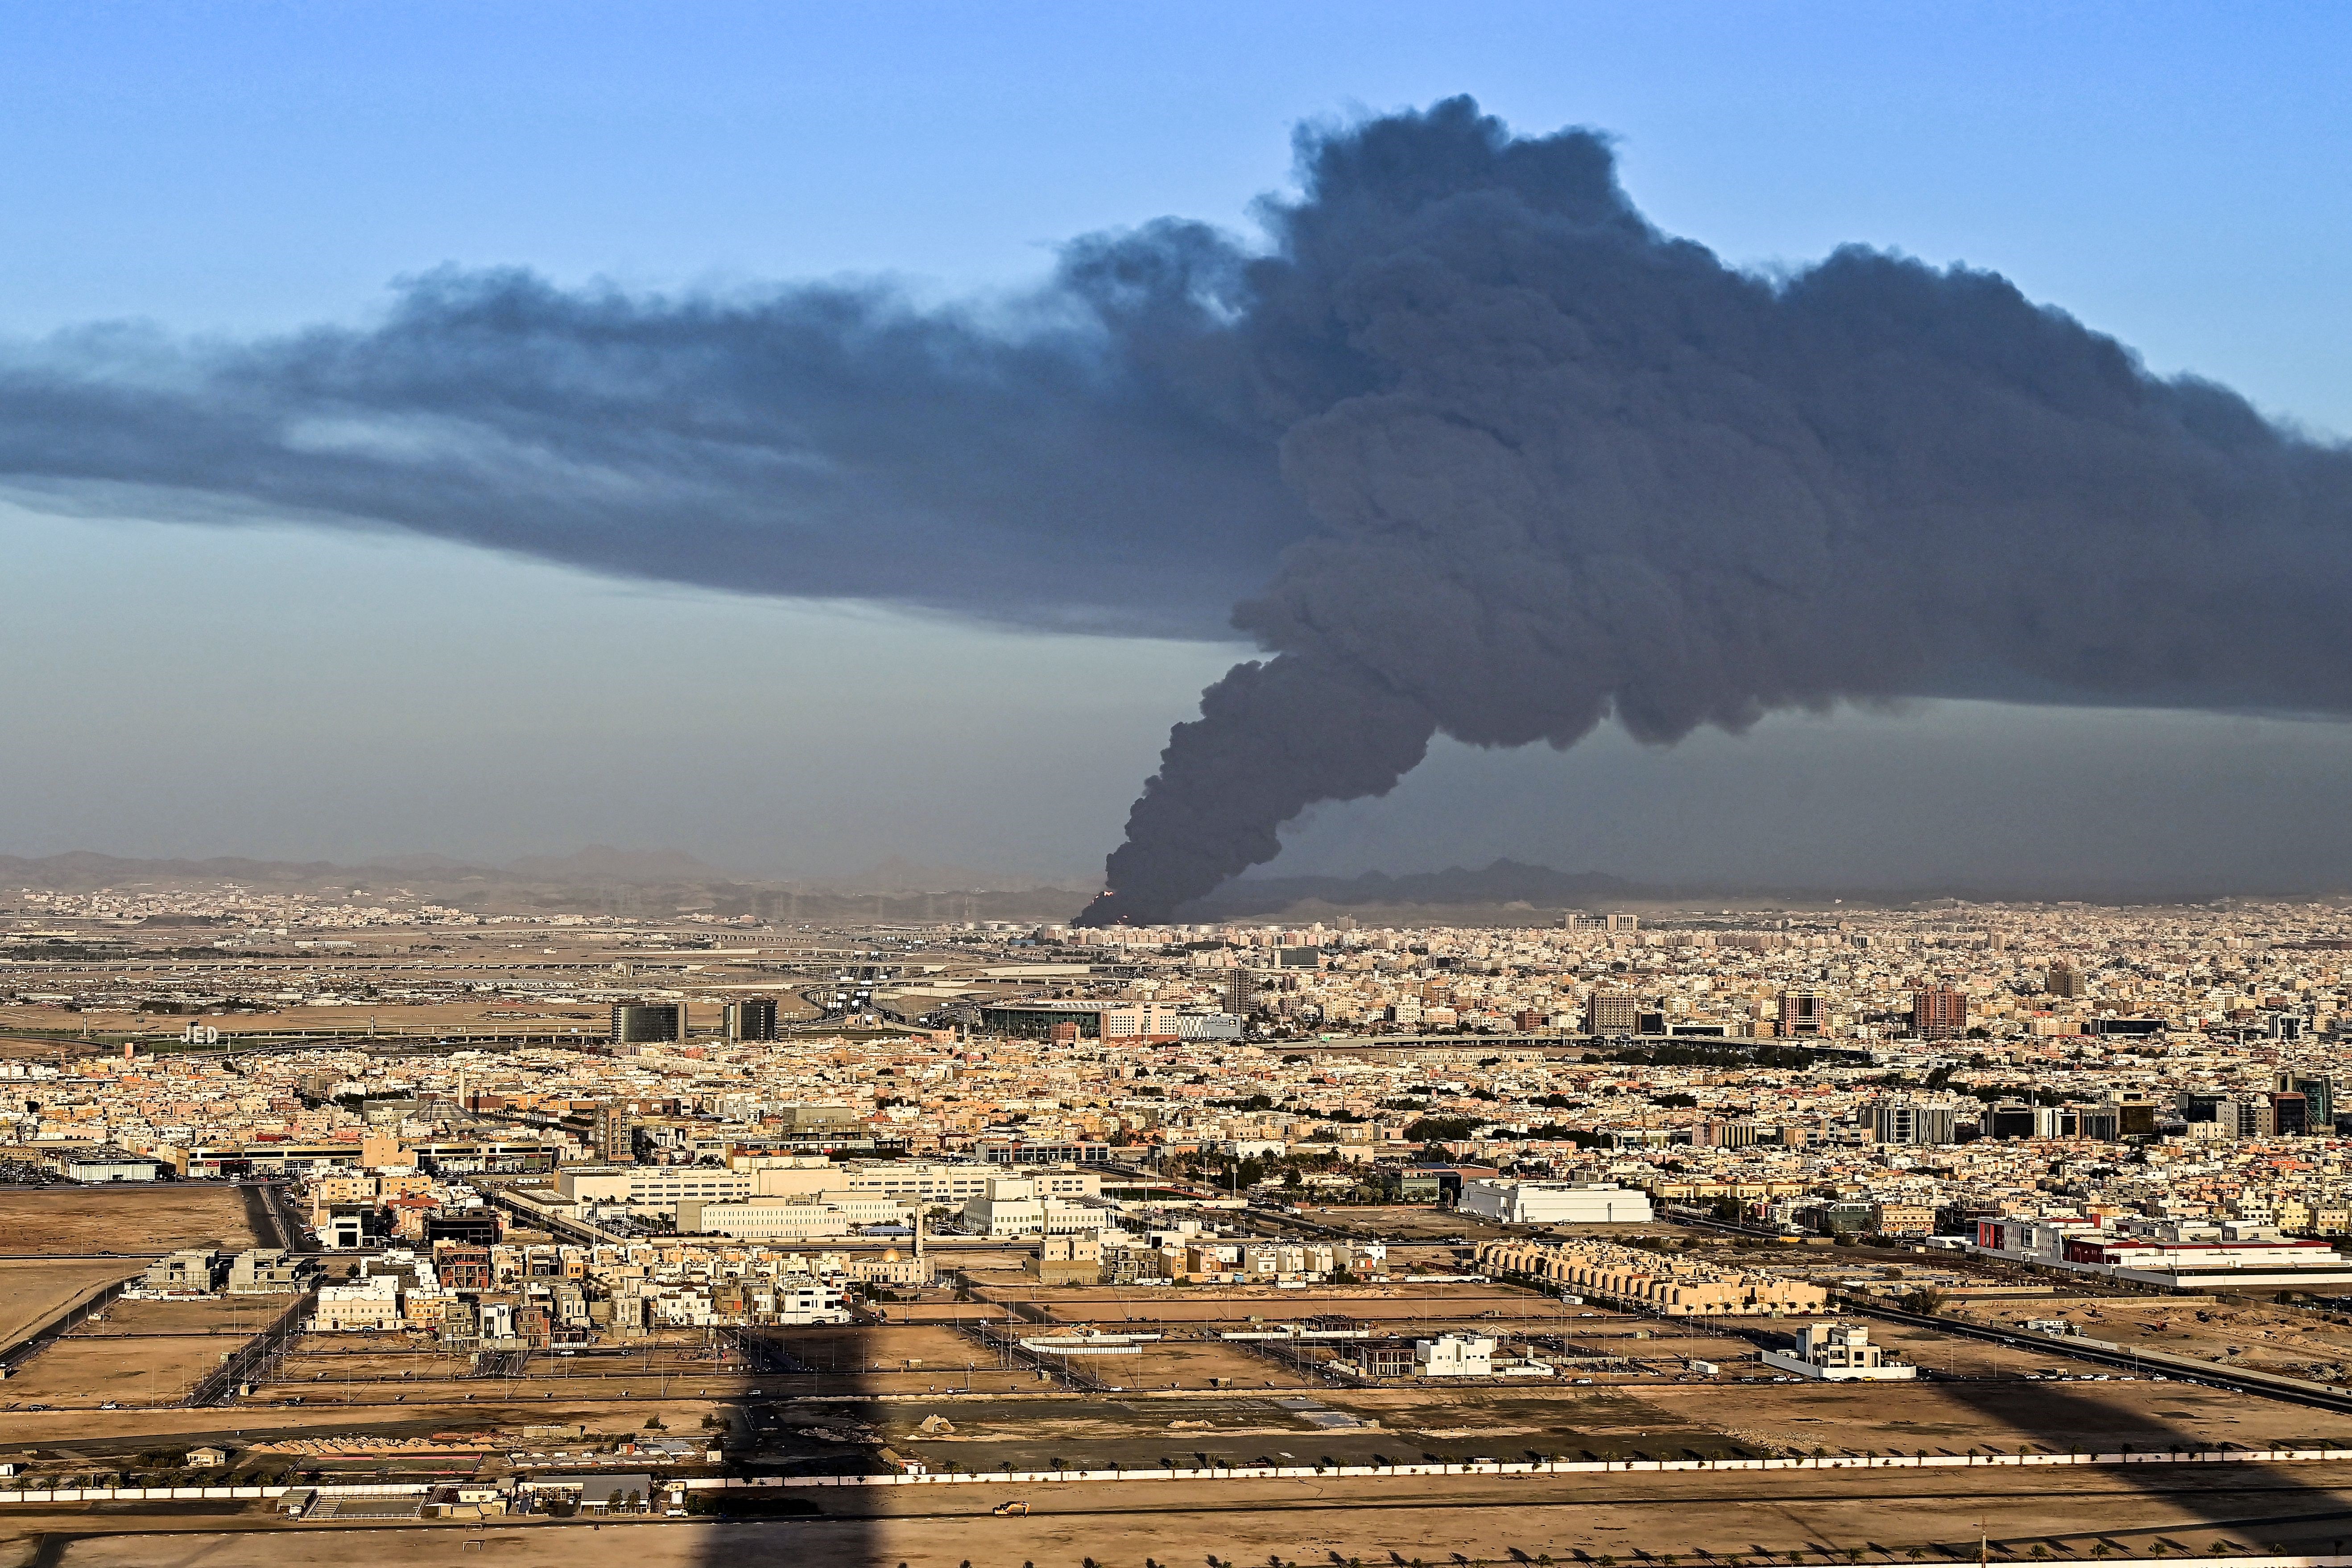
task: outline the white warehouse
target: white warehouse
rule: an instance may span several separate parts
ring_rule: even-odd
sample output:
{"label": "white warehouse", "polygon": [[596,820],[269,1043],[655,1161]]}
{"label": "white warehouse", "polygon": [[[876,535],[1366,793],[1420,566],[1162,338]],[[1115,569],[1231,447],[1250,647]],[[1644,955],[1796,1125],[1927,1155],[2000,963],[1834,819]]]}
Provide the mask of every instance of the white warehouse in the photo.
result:
{"label": "white warehouse", "polygon": [[1648,1194],[1611,1185],[1494,1178],[1466,1181],[1463,1186],[1456,1207],[1461,1212],[1508,1224],[1553,1224],[1622,1222],[1645,1223],[1654,1218]]}

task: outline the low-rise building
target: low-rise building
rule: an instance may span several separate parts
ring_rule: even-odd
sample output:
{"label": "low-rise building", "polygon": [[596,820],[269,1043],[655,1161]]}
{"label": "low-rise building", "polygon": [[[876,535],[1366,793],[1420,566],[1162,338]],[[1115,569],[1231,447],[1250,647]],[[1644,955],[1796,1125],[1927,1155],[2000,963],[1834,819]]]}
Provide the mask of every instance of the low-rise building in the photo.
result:
{"label": "low-rise building", "polygon": [[1103,1272],[1101,1243],[1097,1232],[1041,1236],[1037,1249],[1024,1258],[1024,1271],[1045,1285],[1099,1283]]}
{"label": "low-rise building", "polygon": [[1108,1210],[1041,1192],[1039,1182],[1026,1172],[1020,1176],[992,1176],[982,1193],[963,1202],[961,1219],[965,1229],[978,1235],[1000,1238],[1100,1231],[1111,1217]]}
{"label": "low-rise building", "polygon": [[391,1330],[402,1326],[399,1278],[389,1274],[373,1274],[348,1282],[320,1286],[312,1327],[320,1332]]}
{"label": "low-rise building", "polygon": [[230,1262],[226,1289],[232,1295],[299,1293],[307,1289],[308,1281],[317,1267],[281,1249],[250,1249],[240,1253]]}
{"label": "low-rise building", "polygon": [[2352,1263],[2325,1240],[2288,1238],[2273,1226],[2252,1220],[2225,1221],[2126,1217],[2045,1218],[2006,1217],[1978,1219],[1970,1250],[2046,1268],[2118,1278],[2175,1291],[2251,1288],[2340,1291],[2352,1284]]}
{"label": "low-rise building", "polygon": [[1496,1177],[1464,1182],[1455,1207],[1464,1212],[1507,1224],[1647,1223],[1654,1218],[1648,1194],[1603,1183],[1555,1182]]}
{"label": "low-rise building", "polygon": [[719,1202],[684,1200],[677,1205],[677,1228],[682,1233],[710,1233],[752,1241],[798,1242],[853,1239],[867,1227],[910,1225],[915,1211],[896,1198],[878,1195],[830,1193],[803,1197],[754,1198]]}
{"label": "low-rise building", "polygon": [[139,1285],[140,1293],[147,1295],[200,1296],[212,1294],[218,1285],[220,1275],[217,1254],[209,1249],[182,1249],[149,1264]]}
{"label": "low-rise building", "polygon": [[1486,1335],[1444,1333],[1433,1340],[1416,1340],[1413,1349],[1413,1371],[1416,1375],[1433,1377],[1480,1377],[1492,1375],[1497,1340]]}
{"label": "low-rise building", "polygon": [[1596,1241],[1573,1241],[1553,1244],[1500,1241],[1485,1244],[1477,1254],[1485,1271],[1530,1279],[1585,1295],[1671,1316],[1772,1315],[1821,1311],[1828,1305],[1828,1291],[1820,1286],[1763,1271],[1726,1270],[1698,1260]]}
{"label": "low-rise building", "polygon": [[1933,1205],[1892,1201],[1883,1201],[1873,1205],[1872,1226],[1874,1234],[1891,1237],[1924,1237],[1935,1233],[1937,1212]]}
{"label": "low-rise building", "polygon": [[1916,1366],[1887,1361],[1882,1347],[1870,1343],[1865,1325],[1825,1322],[1807,1325],[1797,1332],[1794,1352],[1766,1350],[1759,1356],[1765,1364],[1777,1370],[1826,1381],[1883,1381],[1916,1379]]}

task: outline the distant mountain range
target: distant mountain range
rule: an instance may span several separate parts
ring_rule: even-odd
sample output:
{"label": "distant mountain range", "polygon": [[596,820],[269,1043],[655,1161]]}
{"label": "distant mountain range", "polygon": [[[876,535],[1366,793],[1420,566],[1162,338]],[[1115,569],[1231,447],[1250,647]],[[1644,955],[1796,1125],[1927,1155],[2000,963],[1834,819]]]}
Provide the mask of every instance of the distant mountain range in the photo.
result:
{"label": "distant mountain range", "polygon": [[122,858],[87,852],[70,852],[36,859],[0,855],[0,887],[26,887],[44,890],[84,892],[108,886],[121,887],[146,882],[204,883],[231,882],[257,886],[318,886],[353,876],[354,869],[323,862],[297,862],[225,857],[197,860]]}
{"label": "distant mountain range", "polygon": [[[525,856],[498,866],[433,854],[384,857],[350,864],[241,858],[138,859],[80,852],[35,858],[0,855],[0,908],[16,888],[73,893],[150,883],[203,886],[232,882],[262,891],[348,896],[355,890],[404,888],[424,898],[479,913],[582,913],[656,919],[693,911],[795,923],[840,924],[863,920],[1061,922],[1075,915],[1095,890],[896,859],[848,876],[787,880],[730,872],[675,849],[625,850],[596,844],[563,856]],[[1696,898],[1771,907],[1827,907],[1836,899],[1889,906],[1958,898],[1976,901],[2074,899],[2104,904],[2166,904],[2253,892],[2176,887],[1746,887],[1643,884],[1618,876],[1498,859],[1483,867],[1402,874],[1240,878],[1177,911],[1181,922],[1329,918],[1347,912],[1375,920],[1433,924],[1412,912],[1437,911],[1459,924],[1547,923],[1563,910],[1651,905]]]}
{"label": "distant mountain range", "polygon": [[676,849],[628,850],[593,844],[563,856],[526,855],[500,863],[473,862],[436,853],[402,854],[352,862],[270,861],[247,858],[140,859],[79,851],[37,858],[0,855],[0,884],[72,891],[158,881],[246,883],[257,886],[316,888],[337,884],[357,887],[394,880],[408,887],[470,881],[574,885],[615,883],[635,886],[727,883],[789,887],[849,894],[935,892],[979,893],[1033,888],[1043,879],[998,876],[964,867],[919,864],[896,857],[861,873],[822,878],[783,879],[732,873]]}
{"label": "distant mountain range", "polygon": [[1517,904],[1546,911],[1657,896],[1623,878],[1598,872],[1570,873],[1499,858],[1480,869],[1458,868],[1398,876],[1374,872],[1352,877],[1239,878],[1177,912],[1187,922],[1202,922],[1281,913],[1312,905],[1348,909],[1435,906],[1505,909]]}
{"label": "distant mountain range", "polygon": [[[524,856],[497,866],[434,854],[401,855],[350,863],[242,859],[139,859],[78,852],[40,858],[0,856],[0,887],[79,892],[154,883],[204,885],[234,883],[259,890],[349,895],[354,891],[396,887],[472,910],[574,910],[656,917],[697,908],[782,920],[829,922],[860,918],[1063,920],[1083,904],[1089,891],[1045,885],[1013,886],[967,867],[921,865],[898,859],[852,876],[790,881],[737,875],[677,849],[627,850],[596,844],[563,856]],[[1596,873],[1571,873],[1501,858],[1484,867],[1391,876],[1254,878],[1235,881],[1181,912],[1189,920],[1212,921],[1307,912],[1430,907],[1547,911],[1641,896],[1642,891],[1622,878]]]}
{"label": "distant mountain range", "polygon": [[35,858],[0,855],[0,907],[16,888],[78,894],[152,884],[199,889],[230,883],[273,894],[306,893],[336,899],[400,888],[428,900],[478,913],[583,913],[631,918],[659,918],[689,912],[828,924],[870,919],[1050,921],[1065,918],[1089,896],[1076,889],[1008,883],[963,868],[918,866],[896,860],[864,874],[821,881],[787,881],[734,873],[677,850],[622,850],[598,844],[563,856],[528,856],[493,866],[426,852],[352,862],[269,861],[247,858],[141,859],[80,852]]}

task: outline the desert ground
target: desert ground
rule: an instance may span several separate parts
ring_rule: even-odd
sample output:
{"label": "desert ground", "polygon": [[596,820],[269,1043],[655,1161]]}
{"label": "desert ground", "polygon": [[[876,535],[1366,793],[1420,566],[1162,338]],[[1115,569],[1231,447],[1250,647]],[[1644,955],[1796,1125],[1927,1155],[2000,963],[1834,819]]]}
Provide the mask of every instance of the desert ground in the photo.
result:
{"label": "desert ground", "polygon": [[11,1345],[111,1283],[141,1271],[134,1260],[0,1259],[0,1346]]}
{"label": "desert ground", "polygon": [[525,1521],[363,1530],[277,1524],[257,1514],[145,1518],[16,1514],[0,1517],[0,1564],[70,1568],[326,1568],[361,1552],[385,1568],[475,1560],[583,1568],[697,1568],[777,1560],[824,1565],[927,1568],[1138,1568],[1224,1563],[1438,1564],[1634,1561],[1668,1565],[1685,1556],[1721,1562],[1959,1562],[2000,1558],[2220,1554],[2280,1549],[2328,1552],[2345,1536],[2352,1466],[2307,1465],[2144,1475],[2108,1470],[2031,1475],[1852,1473],[1787,1477],[1407,1478],[1372,1482],[1094,1483],[1026,1488],[1027,1518],[989,1517],[1001,1489],[979,1487],[825,1496],[823,1517],[752,1524],[679,1521],[603,1524]]}
{"label": "desert ground", "polygon": [[290,1297],[226,1298],[179,1301],[118,1301],[58,1337],[28,1360],[5,1385],[5,1403],[18,1410],[0,1412],[0,1428],[26,1404],[38,1403],[60,1409],[97,1407],[109,1402],[144,1406],[177,1403],[190,1388],[286,1309]]}
{"label": "desert ground", "polygon": [[0,1189],[0,1254],[26,1254],[158,1256],[184,1247],[238,1250],[260,1244],[248,1221],[245,1195],[236,1187],[205,1184],[145,1183],[109,1186]]}
{"label": "desert ground", "polygon": [[[894,1455],[938,1472],[1505,1460],[2352,1446],[2352,1416],[2074,1360],[2061,1338],[2009,1347],[1873,1321],[1873,1336],[1929,1374],[1917,1382],[1854,1385],[1779,1380],[1756,1359],[1759,1341],[1790,1324],[1664,1321],[1554,1300],[1505,1284],[1398,1282],[1307,1290],[1042,1287],[1000,1269],[975,1268],[968,1301],[948,1289],[889,1306],[888,1322],[820,1328],[679,1330],[559,1354],[450,1355],[423,1333],[305,1333],[226,1406],[181,1408],[177,1396],[283,1303],[121,1301],[50,1343],[0,1388],[0,1458],[45,1476],[186,1478],[178,1457],[201,1441],[233,1450],[218,1479],[267,1484],[505,1475],[655,1432],[724,1439],[730,1466],[759,1475],[877,1473]],[[306,1564],[364,1552],[388,1565],[479,1555],[515,1563],[710,1564],[773,1556],[878,1568],[1192,1568],[1244,1563],[1436,1564],[1722,1559],[1922,1561],[1993,1555],[2189,1552],[2352,1540],[2352,1464],[1808,1473],[1776,1472],[1062,1483],[797,1491],[811,1518],[723,1521],[289,1524],[246,1504],[0,1505],[0,1564]],[[32,1258],[0,1261],[0,1322],[27,1322],[138,1263],[89,1253],[250,1244],[243,1197],[230,1188],[0,1193],[0,1222]],[[1979,1323],[2065,1315],[2094,1336],[2303,1371],[2352,1357],[2352,1328],[2338,1314],[2227,1299],[2043,1295],[1955,1302]],[[1558,1375],[1465,1384],[1344,1381],[1323,1366],[1341,1343],[1221,1337],[1352,1322],[1400,1339],[1475,1330],[1552,1363]],[[1089,1327],[1158,1334],[1130,1356],[1057,1358],[1003,1345]],[[1938,1260],[1818,1251],[1824,1273],[1932,1276]],[[1014,1495],[1034,1505],[1025,1519],[986,1512]]]}

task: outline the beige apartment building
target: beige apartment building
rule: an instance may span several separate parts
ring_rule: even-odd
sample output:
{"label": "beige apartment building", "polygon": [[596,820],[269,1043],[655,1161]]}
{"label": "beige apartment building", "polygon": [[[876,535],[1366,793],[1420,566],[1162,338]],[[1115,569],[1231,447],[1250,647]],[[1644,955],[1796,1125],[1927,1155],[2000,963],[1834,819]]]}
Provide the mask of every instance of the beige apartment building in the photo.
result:
{"label": "beige apartment building", "polygon": [[1873,1206],[1874,1234],[1892,1237],[1926,1237],[1934,1234],[1937,1211],[1933,1206],[1915,1203],[1882,1202]]}
{"label": "beige apartment building", "polygon": [[1557,1284],[1567,1291],[1637,1307],[1669,1316],[1768,1315],[1817,1312],[1827,1308],[1829,1293],[1822,1287],[1766,1273],[1727,1270],[1694,1260],[1603,1243],[1573,1241],[1551,1245],[1492,1241],[1480,1249],[1479,1259],[1486,1272],[1521,1275]]}

